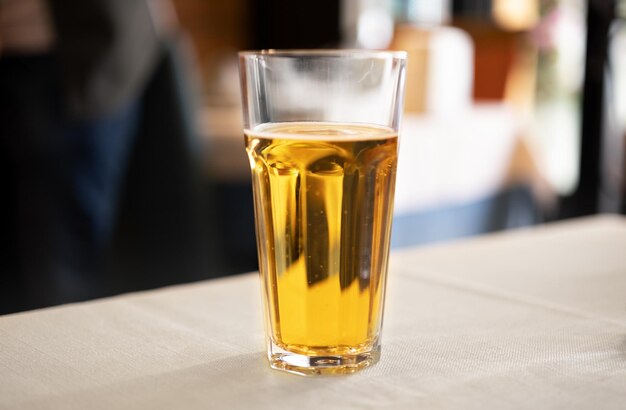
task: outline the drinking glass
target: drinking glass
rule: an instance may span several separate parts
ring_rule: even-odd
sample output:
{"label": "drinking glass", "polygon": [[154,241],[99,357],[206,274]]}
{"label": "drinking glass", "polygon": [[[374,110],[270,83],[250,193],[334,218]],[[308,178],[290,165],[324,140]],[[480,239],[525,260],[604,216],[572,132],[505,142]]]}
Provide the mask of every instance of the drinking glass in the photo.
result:
{"label": "drinking glass", "polygon": [[398,147],[398,130],[403,101],[406,56],[404,52],[353,50],[334,50],[286,51],[269,50],[239,53],[245,144],[251,168],[260,274],[266,326],[268,359],[272,367],[304,375],[350,373],[377,362],[381,351],[380,343],[390,240]]}

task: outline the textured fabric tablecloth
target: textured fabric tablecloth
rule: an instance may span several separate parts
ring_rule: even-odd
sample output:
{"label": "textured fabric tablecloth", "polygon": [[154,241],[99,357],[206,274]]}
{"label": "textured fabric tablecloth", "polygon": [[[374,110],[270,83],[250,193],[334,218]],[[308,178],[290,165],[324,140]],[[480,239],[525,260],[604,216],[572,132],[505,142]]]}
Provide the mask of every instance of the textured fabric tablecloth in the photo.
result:
{"label": "textured fabric tablecloth", "polygon": [[469,241],[392,253],[381,362],[368,370],[349,376],[307,378],[271,370],[265,361],[259,283],[254,274],[0,317],[0,409],[118,409],[323,408],[403,408],[484,409],[537,408],[626,409],[626,218],[604,216],[509,233],[492,235]]}

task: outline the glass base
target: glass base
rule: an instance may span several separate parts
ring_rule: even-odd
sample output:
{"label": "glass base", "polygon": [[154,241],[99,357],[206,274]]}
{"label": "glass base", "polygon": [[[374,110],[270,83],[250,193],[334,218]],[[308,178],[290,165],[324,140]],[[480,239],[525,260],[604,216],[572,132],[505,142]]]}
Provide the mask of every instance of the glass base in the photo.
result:
{"label": "glass base", "polygon": [[332,375],[351,374],[370,366],[378,362],[380,357],[380,345],[373,347],[370,351],[351,354],[310,356],[289,352],[271,342],[267,353],[271,368],[305,376],[318,375]]}

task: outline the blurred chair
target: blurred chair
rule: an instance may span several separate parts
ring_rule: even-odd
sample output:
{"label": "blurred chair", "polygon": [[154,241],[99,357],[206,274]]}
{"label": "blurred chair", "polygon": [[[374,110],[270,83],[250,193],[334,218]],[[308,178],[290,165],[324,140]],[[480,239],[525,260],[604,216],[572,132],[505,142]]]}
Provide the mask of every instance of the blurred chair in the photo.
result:
{"label": "blurred chair", "polygon": [[521,135],[513,112],[504,105],[497,103],[482,103],[458,113],[453,119],[434,115],[405,115],[402,126],[396,191],[394,225],[392,233],[392,247],[398,247],[436,242],[536,224],[543,219],[536,184],[540,176],[533,168],[532,156],[525,158],[519,154],[525,151],[520,147]]}
{"label": "blurred chair", "polygon": [[396,28],[391,48],[407,50],[409,59],[406,84],[405,113],[402,125],[392,246],[396,247],[423,244],[535,224],[542,220],[542,205],[550,202],[550,193],[524,140],[524,126],[517,111],[504,101],[506,84],[512,64],[512,42],[486,32],[482,41],[458,28],[441,25],[404,25]]}

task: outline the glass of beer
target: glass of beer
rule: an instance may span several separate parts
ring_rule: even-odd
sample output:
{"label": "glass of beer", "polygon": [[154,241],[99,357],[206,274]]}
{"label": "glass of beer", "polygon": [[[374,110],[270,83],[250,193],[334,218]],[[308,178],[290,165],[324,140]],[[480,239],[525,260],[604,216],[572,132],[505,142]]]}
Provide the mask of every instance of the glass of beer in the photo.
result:
{"label": "glass of beer", "polygon": [[245,144],[251,167],[260,273],[267,337],[267,354],[271,367],[303,375],[351,373],[378,362],[381,350],[380,342],[391,230],[398,147],[398,131],[403,101],[406,56],[404,52],[353,50],[336,50],[286,51],[269,50],[239,53],[243,104]]}

